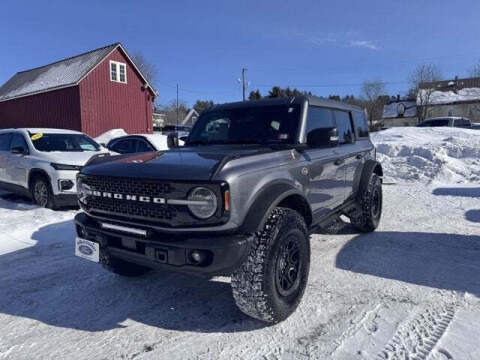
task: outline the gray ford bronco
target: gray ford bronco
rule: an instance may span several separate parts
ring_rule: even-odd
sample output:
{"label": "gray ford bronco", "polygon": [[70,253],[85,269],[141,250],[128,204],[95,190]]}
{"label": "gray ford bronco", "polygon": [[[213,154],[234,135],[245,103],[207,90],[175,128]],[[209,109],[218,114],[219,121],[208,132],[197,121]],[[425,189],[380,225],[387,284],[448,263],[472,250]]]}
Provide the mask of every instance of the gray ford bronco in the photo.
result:
{"label": "gray ford bronco", "polygon": [[101,263],[105,269],[124,276],[137,276],[156,268],[209,276],[230,275],[233,296],[239,308],[252,317],[271,323],[282,321],[295,311],[306,288],[310,262],[310,234],[313,229],[336,221],[340,215],[345,215],[359,232],[373,232],[380,221],[382,206],[382,167],[376,160],[375,148],[370,140],[365,113],[361,108],[339,102],[312,97],[295,97],[218,105],[202,113],[183,146],[165,151],[99,158],[82,169],[78,177],[79,203],[83,211],[76,216],[76,255]]}

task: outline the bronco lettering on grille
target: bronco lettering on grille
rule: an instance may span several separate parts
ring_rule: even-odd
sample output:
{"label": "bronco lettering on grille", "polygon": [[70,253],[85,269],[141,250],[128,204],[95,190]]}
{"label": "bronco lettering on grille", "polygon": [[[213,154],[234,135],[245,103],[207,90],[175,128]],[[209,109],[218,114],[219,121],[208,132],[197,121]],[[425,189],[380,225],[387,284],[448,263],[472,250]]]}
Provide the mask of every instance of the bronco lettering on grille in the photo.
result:
{"label": "bronco lettering on grille", "polygon": [[103,192],[87,189],[85,191],[86,195],[91,195],[91,196],[107,198],[112,198],[120,200],[134,201],[138,201],[146,203],[165,204],[166,202],[165,198],[160,197],[140,196],[129,194],[124,194],[107,192]]}

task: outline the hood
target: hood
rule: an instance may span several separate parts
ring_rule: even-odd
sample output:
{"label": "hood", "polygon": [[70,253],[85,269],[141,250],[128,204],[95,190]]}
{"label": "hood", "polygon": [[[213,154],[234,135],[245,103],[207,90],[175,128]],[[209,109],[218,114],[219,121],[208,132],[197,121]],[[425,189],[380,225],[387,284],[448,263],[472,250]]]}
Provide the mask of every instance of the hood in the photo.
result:
{"label": "hood", "polygon": [[99,154],[108,153],[108,151],[85,151],[83,152],[50,152],[42,153],[42,158],[47,159],[54,163],[72,165],[84,166],[85,164],[91,157]]}
{"label": "hood", "polygon": [[207,181],[230,160],[236,158],[271,151],[264,148],[260,149],[245,149],[223,148],[210,146],[208,147],[195,147],[170,150],[165,152],[158,152],[105,157],[92,162],[87,166],[83,168],[82,173],[86,175],[113,176],[153,178],[163,180],[194,180]]}

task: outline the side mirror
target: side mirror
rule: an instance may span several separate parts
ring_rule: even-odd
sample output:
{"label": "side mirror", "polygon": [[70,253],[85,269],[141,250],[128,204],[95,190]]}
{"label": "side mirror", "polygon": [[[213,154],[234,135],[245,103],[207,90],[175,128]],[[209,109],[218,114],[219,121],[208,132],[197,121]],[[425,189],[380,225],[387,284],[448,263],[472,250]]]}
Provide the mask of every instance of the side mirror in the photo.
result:
{"label": "side mirror", "polygon": [[188,136],[183,136],[178,139],[184,142],[186,142],[188,140]]}
{"label": "side mirror", "polygon": [[339,138],[337,128],[319,128],[321,129],[316,129],[309,132],[307,136],[307,145],[312,148],[331,147],[336,147],[339,143]]}
{"label": "side mirror", "polygon": [[23,155],[28,153],[28,152],[25,148],[21,147],[15,147],[11,148],[11,153],[14,154],[21,154]]}
{"label": "side mirror", "polygon": [[176,133],[171,133],[167,135],[167,145],[169,148],[173,148],[178,147],[178,137]]}

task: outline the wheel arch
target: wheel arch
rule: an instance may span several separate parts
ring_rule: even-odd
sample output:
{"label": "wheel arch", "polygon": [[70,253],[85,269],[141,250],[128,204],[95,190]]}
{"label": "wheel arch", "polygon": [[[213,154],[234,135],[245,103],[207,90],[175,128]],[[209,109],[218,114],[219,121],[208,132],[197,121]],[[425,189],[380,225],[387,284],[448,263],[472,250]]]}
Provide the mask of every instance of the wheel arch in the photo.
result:
{"label": "wheel arch", "polygon": [[369,180],[372,173],[376,174],[382,182],[383,174],[383,169],[381,165],[378,161],[373,160],[369,159],[371,160],[367,160],[363,166],[360,177],[357,187],[356,192],[356,198],[358,199],[361,195],[368,185]]}
{"label": "wheel arch", "polygon": [[254,233],[263,229],[269,215],[274,208],[278,206],[289,208],[298,212],[304,219],[308,228],[312,222],[312,211],[310,206],[302,192],[291,184],[283,182],[277,182],[268,184],[262,188],[250,207],[241,227],[242,232],[247,233]]}
{"label": "wheel arch", "polygon": [[28,188],[31,189],[32,182],[36,177],[40,176],[46,178],[48,181],[50,186],[52,186],[51,182],[51,178],[47,172],[43,169],[37,168],[33,168],[29,171],[28,180]]}

